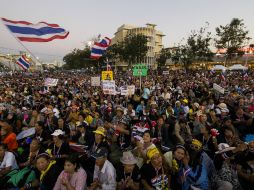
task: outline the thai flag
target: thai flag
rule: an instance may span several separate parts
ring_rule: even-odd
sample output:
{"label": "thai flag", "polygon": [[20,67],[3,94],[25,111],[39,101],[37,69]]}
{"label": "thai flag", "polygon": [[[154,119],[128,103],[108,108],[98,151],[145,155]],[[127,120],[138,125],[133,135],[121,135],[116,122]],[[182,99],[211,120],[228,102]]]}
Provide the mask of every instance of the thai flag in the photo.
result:
{"label": "thai flag", "polygon": [[212,68],[212,70],[210,70],[210,74],[213,75],[215,74],[215,72]]}
{"label": "thai flag", "polygon": [[9,20],[5,18],[2,18],[2,20],[5,25],[15,37],[21,41],[30,42],[47,42],[51,41],[55,39],[65,39],[69,34],[69,32],[59,26],[60,25],[55,24],[51,24],[44,22],[40,22],[36,24],[31,23],[26,21],[17,21]]}
{"label": "thai flag", "polygon": [[221,80],[225,81],[226,79],[224,75],[224,73],[220,73],[222,74],[220,76]]}
{"label": "thai flag", "polygon": [[244,80],[247,80],[248,78],[248,76],[247,71],[243,76]]}
{"label": "thai flag", "polygon": [[91,54],[91,58],[95,59],[99,59],[105,52],[110,45],[111,43],[111,39],[110,39],[107,37],[103,38],[100,42],[95,42],[93,46],[92,45]]}
{"label": "thai flag", "polygon": [[25,55],[23,55],[17,60],[16,64],[17,64],[25,71],[29,69],[30,65],[29,61],[28,60]]}

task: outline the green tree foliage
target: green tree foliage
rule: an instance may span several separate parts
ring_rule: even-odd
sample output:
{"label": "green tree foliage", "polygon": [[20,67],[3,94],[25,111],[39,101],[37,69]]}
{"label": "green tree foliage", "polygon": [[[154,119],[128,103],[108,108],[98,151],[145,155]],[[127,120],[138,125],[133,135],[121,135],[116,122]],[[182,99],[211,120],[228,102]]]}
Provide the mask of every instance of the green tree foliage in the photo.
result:
{"label": "green tree foliage", "polygon": [[139,63],[139,62],[143,60],[146,55],[148,50],[148,45],[147,47],[148,40],[146,36],[139,34],[135,35],[127,35],[124,40],[125,41],[120,42],[116,42],[118,43],[112,45],[108,48],[106,53],[102,58],[102,60],[105,60],[106,56],[110,61],[117,60],[123,61],[129,64]]}
{"label": "green tree foliage", "polygon": [[165,66],[166,60],[171,58],[172,60],[172,58],[171,54],[170,49],[166,48],[163,48],[160,53],[159,57],[157,59],[158,65],[161,66]]}
{"label": "green tree foliage", "polygon": [[231,58],[236,56],[234,55],[241,55],[244,53],[240,51],[240,48],[246,45],[251,38],[247,36],[249,32],[246,28],[242,19],[234,18],[233,18],[230,23],[224,26],[220,25],[220,26],[216,28],[216,34],[217,38],[215,39],[216,47],[219,49],[226,49],[226,54],[228,59],[233,59]]}
{"label": "green tree foliage", "polygon": [[86,68],[90,67],[95,66],[97,65],[95,60],[90,59],[90,56],[91,52],[88,46],[84,50],[76,49],[75,49],[70,53],[66,55],[65,55],[63,59],[66,64],[62,67],[65,69],[75,69]]}
{"label": "green tree foliage", "polygon": [[180,45],[176,48],[174,50],[171,54],[171,58],[173,62],[177,63],[178,62],[182,63],[187,69],[193,62],[204,61],[208,61],[212,58],[213,54],[210,48],[210,43],[212,39],[211,37],[211,33],[207,32],[208,26],[208,22],[206,27],[201,27],[198,31],[194,30],[192,31],[190,36],[187,39],[186,44],[182,45]]}
{"label": "green tree foliage", "polygon": [[126,62],[131,64],[136,63],[137,63],[143,60],[146,55],[148,50],[148,45],[147,47],[148,40],[146,36],[139,34],[137,35],[127,35],[122,43],[120,43],[120,45],[123,49],[122,54],[120,57]]}

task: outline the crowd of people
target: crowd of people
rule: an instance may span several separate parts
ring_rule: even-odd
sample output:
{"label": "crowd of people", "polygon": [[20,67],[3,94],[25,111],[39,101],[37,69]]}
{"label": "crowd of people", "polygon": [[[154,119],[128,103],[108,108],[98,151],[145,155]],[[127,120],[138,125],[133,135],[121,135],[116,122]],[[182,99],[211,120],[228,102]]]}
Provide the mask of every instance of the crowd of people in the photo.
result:
{"label": "crowd of people", "polygon": [[[253,189],[254,178],[254,74],[250,71],[247,78],[242,72],[231,72],[224,74],[205,71],[170,71],[168,75],[163,75],[161,70],[150,71],[147,77],[142,77],[141,88],[139,77],[133,77],[131,71],[113,73],[117,88],[129,85],[135,85],[135,93],[124,96],[118,93],[111,95],[104,94],[102,88],[91,86],[91,77],[100,75],[98,73],[59,71],[49,72],[19,73],[7,73],[0,78],[0,189],[81,190],[139,190],[191,190],[230,190]],[[58,79],[58,85],[48,87],[44,86],[44,80],[49,77]],[[222,87],[223,93],[214,87],[214,83]]]}

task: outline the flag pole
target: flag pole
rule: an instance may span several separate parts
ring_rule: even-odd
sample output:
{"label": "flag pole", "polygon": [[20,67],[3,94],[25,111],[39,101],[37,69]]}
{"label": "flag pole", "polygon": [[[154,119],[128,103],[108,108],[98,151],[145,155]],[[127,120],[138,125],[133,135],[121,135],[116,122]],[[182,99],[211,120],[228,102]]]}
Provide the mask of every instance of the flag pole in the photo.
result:
{"label": "flag pole", "polygon": [[13,34],[8,27],[4,24],[3,24],[8,30],[11,34],[22,47],[33,57],[34,57],[34,59],[40,63],[42,67],[42,63],[35,57],[37,56],[33,56],[35,55],[22,43],[21,42],[18,38],[17,40],[17,37],[14,35]]}

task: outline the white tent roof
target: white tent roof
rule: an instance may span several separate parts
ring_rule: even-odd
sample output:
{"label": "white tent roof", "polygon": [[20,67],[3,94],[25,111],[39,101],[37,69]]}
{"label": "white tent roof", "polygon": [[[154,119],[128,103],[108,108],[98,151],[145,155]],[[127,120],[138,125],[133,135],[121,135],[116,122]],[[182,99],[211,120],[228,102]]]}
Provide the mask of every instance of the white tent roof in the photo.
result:
{"label": "white tent roof", "polygon": [[234,65],[233,65],[227,69],[231,70],[247,70],[248,68],[244,66],[243,66],[240,64],[236,64]]}
{"label": "white tent roof", "polygon": [[227,68],[225,66],[221,65],[216,65],[210,70],[226,70]]}

